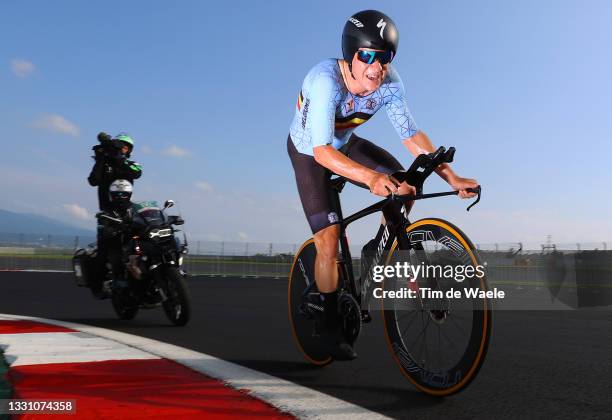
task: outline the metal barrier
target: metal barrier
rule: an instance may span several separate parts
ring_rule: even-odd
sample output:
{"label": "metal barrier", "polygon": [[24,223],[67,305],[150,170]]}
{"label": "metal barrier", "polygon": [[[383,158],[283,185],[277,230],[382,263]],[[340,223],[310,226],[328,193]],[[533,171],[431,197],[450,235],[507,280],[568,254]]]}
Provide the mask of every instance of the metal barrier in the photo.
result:
{"label": "metal barrier", "polygon": [[[610,285],[612,281],[608,281],[612,268],[612,251],[608,251],[607,243],[553,245],[549,241],[546,245],[513,243],[485,244],[476,246],[483,262],[487,262],[487,276],[491,284],[543,284],[550,279],[552,271],[557,276],[561,273],[559,266],[551,263],[551,256],[566,255],[564,265],[574,270],[579,283],[591,282]],[[290,244],[214,241],[193,241],[189,243],[190,253],[184,259],[185,270],[194,275],[286,278],[290,270],[294,255],[298,248],[298,244]],[[71,257],[75,248],[84,246],[95,241],[95,237],[77,237],[52,235],[0,234],[0,270],[49,270],[72,271]],[[360,263],[360,247],[352,247],[351,252],[354,257],[353,264],[355,274],[359,277]]]}

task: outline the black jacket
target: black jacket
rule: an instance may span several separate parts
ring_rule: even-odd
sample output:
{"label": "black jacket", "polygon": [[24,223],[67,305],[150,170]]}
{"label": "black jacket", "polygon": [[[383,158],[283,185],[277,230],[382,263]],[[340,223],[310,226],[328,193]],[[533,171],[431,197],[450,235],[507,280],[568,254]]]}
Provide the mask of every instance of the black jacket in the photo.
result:
{"label": "black jacket", "polygon": [[116,219],[121,219],[122,223],[111,221],[103,217],[98,217],[98,235],[99,239],[106,240],[114,238],[123,233],[129,228],[132,218],[134,212],[133,207],[134,203],[129,202],[129,205],[124,208],[114,208],[105,210],[98,214],[101,215],[106,215]]}

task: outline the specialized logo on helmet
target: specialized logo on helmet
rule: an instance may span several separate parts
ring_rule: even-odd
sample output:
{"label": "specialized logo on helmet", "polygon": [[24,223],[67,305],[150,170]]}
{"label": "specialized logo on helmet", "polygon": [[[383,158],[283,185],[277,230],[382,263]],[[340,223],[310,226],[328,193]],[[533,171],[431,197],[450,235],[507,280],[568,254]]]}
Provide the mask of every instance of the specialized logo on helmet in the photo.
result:
{"label": "specialized logo on helmet", "polygon": [[355,18],[354,17],[350,17],[348,20],[352,23],[357,27],[359,28],[363,28],[364,26],[362,22]]}
{"label": "specialized logo on helmet", "polygon": [[376,26],[379,28],[381,28],[380,32],[380,36],[383,40],[384,39],[383,32],[386,26],[387,22],[386,22],[381,18],[379,22],[378,22]]}

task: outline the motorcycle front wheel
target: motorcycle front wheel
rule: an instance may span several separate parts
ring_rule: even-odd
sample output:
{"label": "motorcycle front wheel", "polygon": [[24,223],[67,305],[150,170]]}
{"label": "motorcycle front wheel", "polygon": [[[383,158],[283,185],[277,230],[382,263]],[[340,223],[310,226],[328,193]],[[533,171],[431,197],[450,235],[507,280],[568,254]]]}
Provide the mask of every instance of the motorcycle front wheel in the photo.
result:
{"label": "motorcycle front wheel", "polygon": [[163,307],[167,317],[176,326],[183,326],[187,324],[190,318],[191,313],[190,294],[185,279],[178,269],[174,267],[167,267],[163,273],[163,286],[166,292],[167,298],[163,303]]}

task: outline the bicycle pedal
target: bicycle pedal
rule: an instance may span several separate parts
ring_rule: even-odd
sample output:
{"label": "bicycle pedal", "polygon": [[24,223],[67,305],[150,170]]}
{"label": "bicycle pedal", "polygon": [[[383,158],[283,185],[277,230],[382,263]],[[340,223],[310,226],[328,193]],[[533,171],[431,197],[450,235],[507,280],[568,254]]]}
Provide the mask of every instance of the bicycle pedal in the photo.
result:
{"label": "bicycle pedal", "polygon": [[370,323],[372,320],[369,310],[362,310],[361,313],[361,319],[362,323]]}

